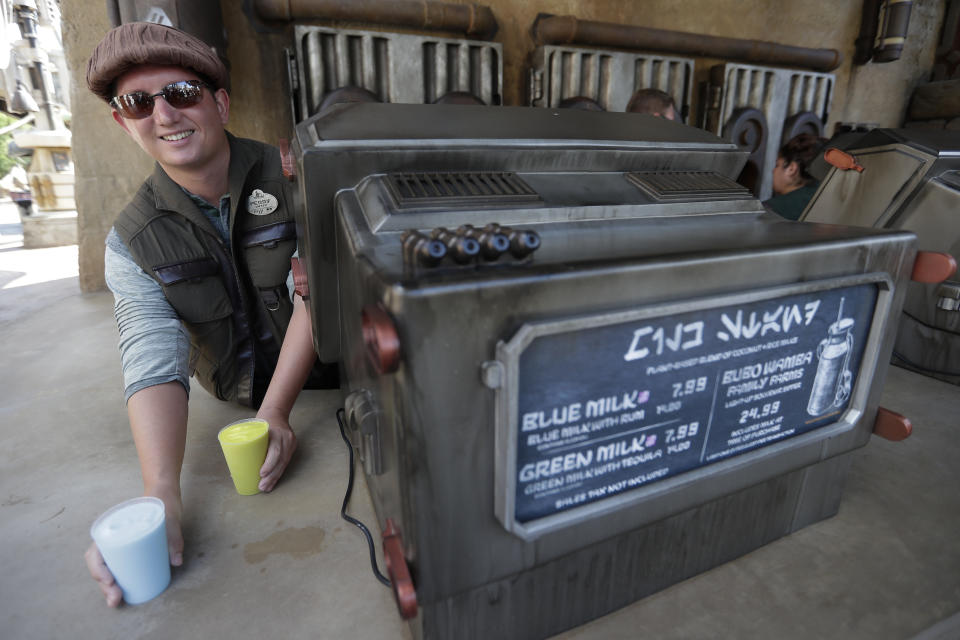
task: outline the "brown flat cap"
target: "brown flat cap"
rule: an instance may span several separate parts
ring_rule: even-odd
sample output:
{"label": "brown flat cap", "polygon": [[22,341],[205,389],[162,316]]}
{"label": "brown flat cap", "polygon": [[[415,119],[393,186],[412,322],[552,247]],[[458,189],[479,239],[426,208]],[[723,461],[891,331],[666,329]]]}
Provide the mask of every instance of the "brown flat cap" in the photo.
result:
{"label": "brown flat cap", "polygon": [[86,78],[89,90],[107,102],[111,100],[115,82],[119,76],[140,65],[149,64],[178,66],[193,71],[215,86],[229,91],[229,75],[223,63],[211,47],[198,38],[179,30],[159,24],[143,22],[131,22],[119,26],[109,31],[94,50],[87,64]]}

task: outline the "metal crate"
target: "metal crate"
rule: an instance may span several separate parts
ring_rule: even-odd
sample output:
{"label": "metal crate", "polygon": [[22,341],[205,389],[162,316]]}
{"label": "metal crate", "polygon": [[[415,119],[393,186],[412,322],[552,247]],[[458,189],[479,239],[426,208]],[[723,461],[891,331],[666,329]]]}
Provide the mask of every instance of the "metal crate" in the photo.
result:
{"label": "metal crate", "polygon": [[[715,66],[711,70],[709,84],[701,94],[700,126],[727,139],[737,138],[741,146],[752,146],[751,162],[756,175],[755,195],[764,201],[772,196],[772,174],[779,148],[784,141],[785,126],[806,116],[808,123],[818,122],[821,133],[828,119],[835,81],[833,74],[729,63]],[[756,129],[747,136],[737,136],[738,125]],[[766,136],[759,135],[760,119],[761,114]],[[748,108],[759,113],[750,113]]]}
{"label": "metal crate", "polygon": [[581,96],[594,100],[609,111],[624,111],[633,93],[639,89],[650,88],[662,90],[673,97],[679,113],[687,117],[692,94],[694,59],[600,49],[551,46],[538,47],[534,53],[534,63],[529,72],[528,103],[532,106],[555,107],[564,99]]}
{"label": "metal crate", "polygon": [[[732,144],[697,128],[631,114],[501,107],[346,104],[298,125],[296,143],[304,202],[300,256],[307,264],[314,338],[322,360],[341,362],[346,423],[363,465],[392,568],[409,568],[410,580],[393,580],[404,611],[417,639],[539,639],[590,620],[836,513],[853,452],[869,441],[915,250],[913,233],[787,222],[769,212],[734,181],[746,156]],[[500,232],[509,238],[491,254],[442,254],[464,236],[484,243]],[[537,233],[539,249],[514,255],[514,232]]]}
{"label": "metal crate", "polygon": [[402,103],[431,103],[449,92],[464,92],[472,94],[488,105],[501,105],[503,71],[502,46],[498,43],[415,35],[297,25],[295,29],[294,69],[291,75],[296,79],[294,97],[295,121],[299,122],[315,114],[325,95],[335,89],[345,86],[355,86],[369,90],[383,102]]}

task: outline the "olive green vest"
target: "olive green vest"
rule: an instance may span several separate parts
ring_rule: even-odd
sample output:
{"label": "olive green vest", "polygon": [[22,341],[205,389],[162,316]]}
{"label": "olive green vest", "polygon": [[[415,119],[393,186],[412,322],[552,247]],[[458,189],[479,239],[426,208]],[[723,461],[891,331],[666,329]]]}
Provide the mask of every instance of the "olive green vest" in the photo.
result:
{"label": "olive green vest", "polygon": [[139,266],[159,283],[165,296],[187,328],[191,340],[190,371],[213,396],[249,406],[260,401],[254,392],[254,372],[259,361],[258,388],[272,373],[293,310],[286,284],[291,258],[296,249],[296,229],[293,212],[293,191],[281,172],[280,154],[274,147],[228,135],[231,152],[229,172],[230,217],[230,250],[212,224],[186,193],[157,165],[153,175],[145,181],[130,204],[120,214],[114,226]]}

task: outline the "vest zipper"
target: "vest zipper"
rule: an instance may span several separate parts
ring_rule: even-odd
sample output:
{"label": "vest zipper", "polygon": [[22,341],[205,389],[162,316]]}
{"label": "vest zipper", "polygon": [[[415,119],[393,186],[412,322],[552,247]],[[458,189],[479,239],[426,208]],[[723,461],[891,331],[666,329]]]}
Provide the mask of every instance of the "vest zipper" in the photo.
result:
{"label": "vest zipper", "polygon": [[[255,371],[255,360],[252,333],[247,315],[247,309],[236,263],[224,242],[219,236],[214,236],[219,249],[218,260],[224,273],[232,275],[228,284],[228,289],[236,311],[233,317],[237,338],[238,347],[237,352],[237,372],[240,377],[237,386],[237,401],[246,406],[252,406],[253,379]],[[229,269],[225,268],[229,264]]]}

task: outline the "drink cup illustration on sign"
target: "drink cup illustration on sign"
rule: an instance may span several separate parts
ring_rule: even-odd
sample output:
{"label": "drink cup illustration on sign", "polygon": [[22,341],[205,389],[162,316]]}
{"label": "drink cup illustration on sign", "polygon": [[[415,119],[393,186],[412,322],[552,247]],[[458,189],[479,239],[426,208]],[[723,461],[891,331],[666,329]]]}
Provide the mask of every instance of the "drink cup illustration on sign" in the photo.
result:
{"label": "drink cup illustration on sign", "polygon": [[848,400],[851,390],[852,374],[849,368],[850,357],[854,344],[852,331],[855,321],[851,318],[843,318],[843,298],[841,298],[837,320],[829,326],[827,337],[820,342],[817,349],[818,365],[806,411],[812,416],[820,416],[835,408],[841,407]]}

